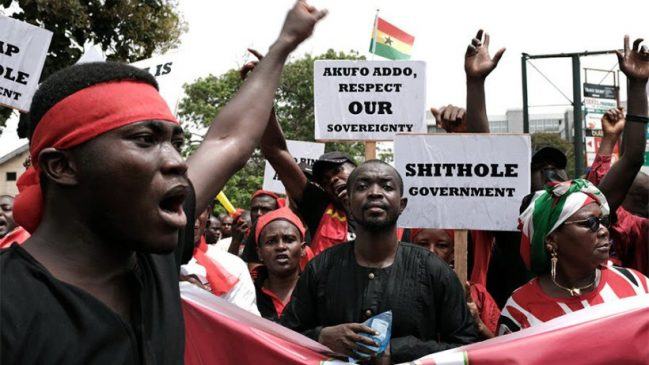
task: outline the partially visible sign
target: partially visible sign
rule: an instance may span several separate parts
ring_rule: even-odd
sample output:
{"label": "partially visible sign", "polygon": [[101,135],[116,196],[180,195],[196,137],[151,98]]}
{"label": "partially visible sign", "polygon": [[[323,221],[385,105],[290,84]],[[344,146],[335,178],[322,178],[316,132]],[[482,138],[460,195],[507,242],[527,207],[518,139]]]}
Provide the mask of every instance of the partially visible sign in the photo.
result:
{"label": "partially visible sign", "polygon": [[156,79],[158,83],[161,96],[165,99],[172,112],[175,112],[179,100],[182,94],[182,86],[183,82],[178,78],[178,65],[177,63],[178,57],[177,53],[172,52],[164,55],[158,56],[132,63],[131,65],[145,70],[152,74]]}
{"label": "partially visible sign", "polygon": [[[586,145],[586,166],[592,166],[600,145],[603,136],[602,119],[605,113],[610,109],[617,108],[617,87],[610,85],[604,85],[583,83],[584,101],[584,141]],[[615,149],[612,155],[612,161],[616,161],[618,157],[618,145],[616,144]]]}
{"label": "partially visible sign", "polygon": [[371,141],[392,140],[397,133],[412,132],[426,133],[425,113],[426,87],[425,62],[421,61],[361,61],[339,60],[321,60],[314,63],[315,133],[315,140],[338,140]]}
{"label": "partially visible sign", "polygon": [[616,99],[616,86],[606,85],[594,84],[584,83],[583,88],[584,86],[584,97],[590,97],[600,99]]}
{"label": "partially visible sign", "polygon": [[408,198],[408,204],[399,219],[399,227],[420,228],[466,229],[516,231],[521,201],[530,191],[531,144],[529,135],[431,134],[433,135],[397,135],[395,139],[395,166],[405,182],[403,195]]}
{"label": "partially visible sign", "polygon": [[33,95],[38,86],[42,70],[49,47],[52,35],[50,31],[12,18],[0,15],[0,104],[26,112],[29,111]]}
{"label": "partially visible sign", "polygon": [[[602,137],[598,136],[596,137],[585,137],[585,147],[587,162],[587,166],[591,166],[594,162],[596,155],[600,148],[602,141]],[[613,152],[611,156],[611,164],[617,162],[619,154],[619,143],[614,146]]]}
{"label": "partially visible sign", "polygon": [[[294,141],[288,140],[287,145],[288,149],[295,161],[299,164],[305,164],[307,168],[311,168],[313,164],[324,152],[325,144],[321,143],[298,141]],[[285,188],[275,171],[268,161],[266,163],[264,173],[264,178],[263,189],[281,194],[285,194]]]}

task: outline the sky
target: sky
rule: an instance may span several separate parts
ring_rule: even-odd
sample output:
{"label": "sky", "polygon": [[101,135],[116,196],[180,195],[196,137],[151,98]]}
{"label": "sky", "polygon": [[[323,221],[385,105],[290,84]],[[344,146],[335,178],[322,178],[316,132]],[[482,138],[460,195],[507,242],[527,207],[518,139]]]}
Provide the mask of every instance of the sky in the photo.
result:
{"label": "sky", "polygon": [[[448,104],[465,105],[465,95],[463,63],[466,47],[479,28],[483,28],[490,33],[492,54],[500,47],[507,47],[506,52],[498,67],[489,78],[487,85],[489,114],[503,114],[508,109],[522,107],[520,52],[535,54],[607,50],[622,47],[623,34],[628,33],[633,38],[643,35],[649,39],[649,2],[645,1],[508,1],[479,1],[345,0],[311,0],[312,5],[329,9],[329,14],[317,27],[312,37],[292,54],[298,57],[305,53],[320,54],[329,48],[346,51],[353,49],[369,56],[368,50],[375,13],[378,8],[382,17],[415,37],[412,59],[427,61],[427,99],[430,106]],[[234,2],[180,1],[180,8],[190,28],[183,38],[184,53],[192,55],[195,72],[209,72],[220,73],[243,63],[246,47],[255,47],[262,51],[266,50],[278,34],[287,9],[294,3],[290,0]],[[530,105],[565,104],[569,102],[530,67],[529,71]],[[539,60],[532,62],[568,95],[572,96],[571,64],[569,60]],[[582,58],[582,67],[612,69],[617,63],[615,55]],[[589,74],[589,78],[599,82],[604,74]]]}
{"label": "sky", "polygon": [[[484,1],[462,0],[447,1],[381,0],[311,0],[310,4],[330,10],[328,16],[319,23],[312,37],[300,46],[290,57],[299,57],[305,53],[320,54],[330,48],[343,51],[356,50],[370,58],[368,50],[375,15],[378,8],[381,17],[415,37],[412,59],[427,61],[427,102],[430,107],[450,104],[465,106],[464,54],[471,39],[481,27],[491,34],[491,54],[501,47],[508,48],[497,69],[489,76],[486,86],[488,115],[503,115],[507,109],[522,108],[521,69],[521,53],[538,54],[608,50],[623,47],[623,34],[630,34],[632,39],[643,36],[649,39],[649,2],[645,0],[589,1],[552,0],[540,1]],[[218,75],[247,61],[246,48],[253,47],[264,53],[279,34],[286,12],[293,4],[293,0],[210,1],[180,0],[177,6],[188,26],[178,49],[179,85],[213,73]],[[532,107],[530,113],[563,112],[569,102],[532,68],[528,65],[529,105],[559,105],[552,107]],[[572,95],[571,62],[567,59],[531,61],[571,99]],[[616,69],[617,60],[614,55],[582,57],[582,67]],[[18,145],[12,122],[0,138],[0,155]],[[606,74],[589,72],[589,81],[598,83]],[[622,90],[626,87],[622,77]]]}

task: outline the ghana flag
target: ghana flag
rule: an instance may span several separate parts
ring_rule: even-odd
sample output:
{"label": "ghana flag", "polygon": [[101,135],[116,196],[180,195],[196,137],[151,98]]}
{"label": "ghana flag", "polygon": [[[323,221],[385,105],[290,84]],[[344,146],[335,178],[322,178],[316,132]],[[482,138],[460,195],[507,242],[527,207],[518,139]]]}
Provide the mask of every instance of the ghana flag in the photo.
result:
{"label": "ghana flag", "polygon": [[414,41],[414,37],[379,17],[376,17],[375,32],[372,38],[370,46],[370,52],[383,57],[394,60],[409,59],[411,51]]}

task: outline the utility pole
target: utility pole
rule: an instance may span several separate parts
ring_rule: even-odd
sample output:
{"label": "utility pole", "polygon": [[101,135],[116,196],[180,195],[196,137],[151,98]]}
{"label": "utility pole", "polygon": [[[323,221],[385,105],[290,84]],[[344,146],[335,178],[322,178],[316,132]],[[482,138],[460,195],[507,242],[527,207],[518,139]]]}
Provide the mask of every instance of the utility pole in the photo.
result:
{"label": "utility pole", "polygon": [[526,53],[522,53],[521,59],[522,77],[523,99],[523,133],[529,133],[529,118],[528,101],[527,78],[527,62],[528,56]]}
{"label": "utility pole", "polygon": [[551,54],[537,55],[530,55],[526,53],[522,53],[521,60],[522,83],[523,95],[523,123],[524,133],[529,133],[529,111],[528,98],[527,75],[527,61],[533,59],[562,58],[572,58],[573,95],[573,99],[571,103],[573,107],[574,144],[575,162],[575,177],[581,176],[584,170],[584,148],[582,102],[581,91],[582,93],[580,57],[607,54],[614,54],[617,50],[607,50],[603,51]]}
{"label": "utility pole", "polygon": [[581,71],[579,55],[572,55],[573,90],[573,112],[574,140],[575,162],[575,177],[581,176],[584,168],[584,150],[583,127],[582,105],[581,92]]}

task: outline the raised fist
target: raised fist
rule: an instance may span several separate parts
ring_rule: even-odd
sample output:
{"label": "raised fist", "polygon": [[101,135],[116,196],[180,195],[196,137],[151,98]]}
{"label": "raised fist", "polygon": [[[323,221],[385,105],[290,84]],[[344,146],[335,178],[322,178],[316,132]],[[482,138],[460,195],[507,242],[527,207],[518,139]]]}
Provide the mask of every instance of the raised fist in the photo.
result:
{"label": "raised fist", "polygon": [[280,33],[279,40],[284,41],[291,49],[295,49],[299,44],[311,35],[317,22],[327,14],[327,10],[318,10],[314,7],[310,5],[304,0],[298,0],[293,7],[287,14],[284,24]]}
{"label": "raised fist", "polygon": [[622,108],[614,108],[608,110],[604,115],[601,120],[604,136],[619,137],[624,129],[625,121],[624,113]]}

